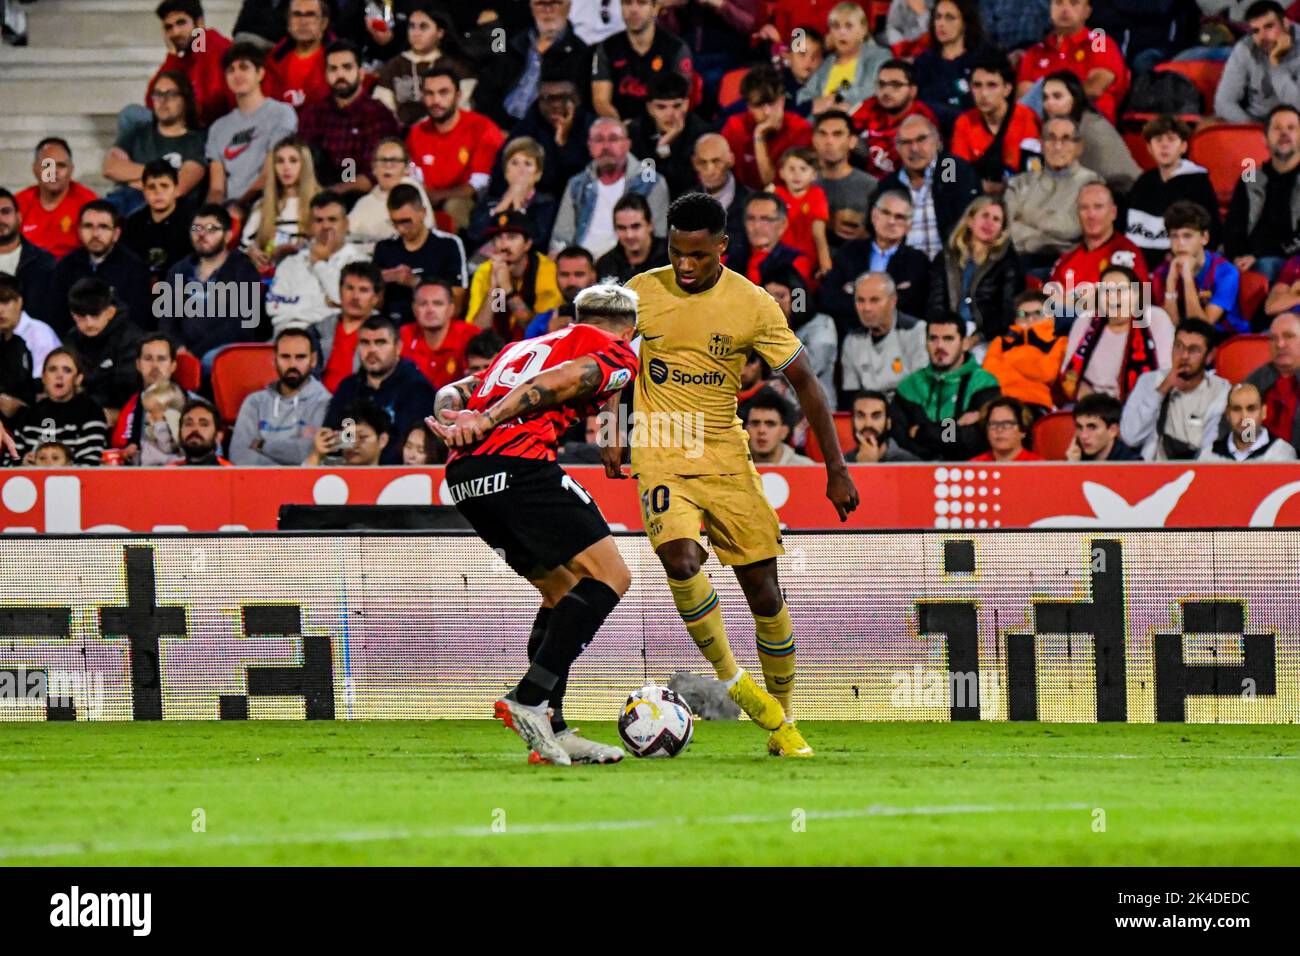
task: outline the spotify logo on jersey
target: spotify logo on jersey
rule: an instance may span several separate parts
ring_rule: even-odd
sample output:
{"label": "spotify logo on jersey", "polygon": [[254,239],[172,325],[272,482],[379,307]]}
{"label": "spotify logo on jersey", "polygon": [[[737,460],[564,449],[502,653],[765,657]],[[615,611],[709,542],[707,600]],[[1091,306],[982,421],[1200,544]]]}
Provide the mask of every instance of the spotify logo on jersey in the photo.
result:
{"label": "spotify logo on jersey", "polygon": [[663,360],[656,358],[650,361],[648,367],[651,380],[657,384],[662,384],[667,380],[668,374],[668,366]]}

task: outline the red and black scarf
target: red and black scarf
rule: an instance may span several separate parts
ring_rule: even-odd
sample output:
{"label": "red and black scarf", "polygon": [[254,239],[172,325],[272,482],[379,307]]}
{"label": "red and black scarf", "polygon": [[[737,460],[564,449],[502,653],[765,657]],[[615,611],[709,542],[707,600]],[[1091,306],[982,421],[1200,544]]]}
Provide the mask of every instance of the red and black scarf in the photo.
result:
{"label": "red and black scarf", "polygon": [[[1149,323],[1142,323],[1135,319],[1130,324],[1127,348],[1118,381],[1120,402],[1126,400],[1137,380],[1143,373],[1158,367],[1158,360],[1154,341],[1150,333]],[[1086,370],[1101,334],[1107,324],[1107,318],[1100,314],[1093,317],[1070,360],[1067,377],[1076,390],[1085,377]]]}

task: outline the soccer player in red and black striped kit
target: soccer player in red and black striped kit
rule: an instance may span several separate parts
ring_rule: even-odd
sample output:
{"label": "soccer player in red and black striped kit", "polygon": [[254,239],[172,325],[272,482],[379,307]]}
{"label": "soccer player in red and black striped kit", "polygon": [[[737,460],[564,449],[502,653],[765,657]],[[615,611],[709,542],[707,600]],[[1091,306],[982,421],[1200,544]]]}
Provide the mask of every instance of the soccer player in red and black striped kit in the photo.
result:
{"label": "soccer player in red and black striped kit", "polygon": [[429,425],[452,449],[446,472],[451,499],[483,540],[538,589],[543,599],[528,642],[529,669],[516,687],[495,704],[495,714],[530,745],[530,760],[556,764],[616,762],[623,757],[622,749],[581,738],[564,724],[561,706],[570,667],[626,592],[631,578],[605,520],[589,494],[556,463],[558,440],[572,423],[589,415],[631,383],[638,371],[638,358],[628,343],[635,327],[637,299],[634,292],[617,285],[596,285],[576,297],[574,325],[506,347],[481,376],[470,376],[440,389]]}

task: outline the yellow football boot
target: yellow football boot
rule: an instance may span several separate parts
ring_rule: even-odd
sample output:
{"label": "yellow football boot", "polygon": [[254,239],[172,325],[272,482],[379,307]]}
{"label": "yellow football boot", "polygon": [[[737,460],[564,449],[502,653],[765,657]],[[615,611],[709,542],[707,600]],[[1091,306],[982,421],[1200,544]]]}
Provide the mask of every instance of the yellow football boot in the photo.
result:
{"label": "yellow football boot", "polygon": [[759,686],[748,672],[742,670],[737,681],[728,690],[729,695],[752,720],[760,726],[769,731],[778,731],[784,720],[784,710],[774,696]]}
{"label": "yellow football boot", "polygon": [[778,757],[786,757],[805,758],[814,756],[814,752],[803,737],[794,723],[783,722],[781,726],[772,732],[768,744],[768,750],[770,755]]}

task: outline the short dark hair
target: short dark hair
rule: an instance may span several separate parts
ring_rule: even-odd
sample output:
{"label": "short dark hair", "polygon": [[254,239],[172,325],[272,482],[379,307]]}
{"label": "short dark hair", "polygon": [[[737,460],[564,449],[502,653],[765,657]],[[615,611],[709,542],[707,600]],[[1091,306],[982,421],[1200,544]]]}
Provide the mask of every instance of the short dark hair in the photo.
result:
{"label": "short dark hair", "polygon": [[797,28],[802,31],[803,37],[806,41],[810,41],[824,50],[826,46],[825,34],[819,29],[812,26],[804,25]]}
{"label": "short dark hair", "polygon": [[746,402],[746,422],[750,413],[756,409],[774,410],[779,414],[782,424],[789,426],[793,415],[791,404],[785,398],[770,387],[764,387],[755,395]]}
{"label": "short dark hair", "polygon": [[767,271],[763,274],[761,284],[765,287],[770,284],[777,284],[790,289],[792,293],[796,290],[807,290],[807,285],[801,274],[792,266],[785,266]]}
{"label": "short dark hair", "polygon": [[310,347],[311,353],[315,354],[318,350],[316,340],[309,331],[307,327],[295,325],[283,328],[275,335],[272,343],[274,348],[277,348],[282,339],[295,336],[304,338],[308,340]]}
{"label": "short dark hair", "polygon": [[202,397],[195,396],[187,399],[182,407],[180,415],[181,420],[192,411],[200,409],[208,411],[212,416],[216,426],[219,430],[222,424],[220,415],[216,407],[213,403]]}
{"label": "short dark hair", "polygon": [[68,154],[68,159],[72,159],[72,147],[68,145],[68,141],[61,136],[48,136],[36,144],[35,154],[39,157],[43,149],[47,146],[57,146]]}
{"label": "short dark hair", "polygon": [[1285,11],[1281,4],[1275,0],[1257,0],[1246,9],[1243,21],[1247,23],[1251,20],[1270,14],[1275,14],[1281,20],[1285,21]]}
{"label": "short dark hair", "polygon": [[74,316],[99,315],[114,304],[114,296],[112,287],[101,279],[93,277],[85,277],[74,283],[67,293],[69,312]]}
{"label": "short dark hair", "polygon": [[37,453],[46,449],[56,449],[61,450],[70,462],[74,461],[71,451],[66,444],[60,441],[43,441],[33,450]]}
{"label": "short dark hair", "polygon": [[15,196],[11,191],[4,187],[0,187],[0,201],[7,200],[16,206],[17,205]]}
{"label": "short dark hair", "polygon": [[431,67],[421,72],[420,77],[421,87],[426,80],[440,77],[445,77],[449,79],[453,86],[458,86],[461,79],[459,72],[449,66],[440,64]]}
{"label": "short dark hair", "polygon": [[1210,214],[1199,204],[1190,200],[1178,200],[1170,205],[1167,209],[1164,218],[1167,232],[1171,233],[1175,230],[1189,228],[1199,232],[1209,232],[1212,222]]}
{"label": "short dark hair", "polygon": [[7,302],[22,298],[22,292],[21,287],[15,275],[5,272],[0,272],[0,302]]}
{"label": "short dark hair", "polygon": [[440,276],[430,275],[422,276],[412,292],[413,297],[421,288],[428,287],[437,287],[442,289],[447,292],[449,298],[454,299],[454,296],[456,287],[454,283],[447,279]]}
{"label": "short dark hair", "polygon": [[783,217],[788,217],[788,209],[787,205],[780,195],[775,193],[761,192],[755,192],[746,198],[744,205],[744,209],[746,213],[751,206],[757,202],[770,202],[774,204],[779,215]]}
{"label": "short dark hair", "polygon": [[916,86],[916,72],[913,64],[901,58],[891,58],[880,65],[877,71],[877,79],[880,73],[887,69],[899,71],[903,73],[909,85]]}
{"label": "short dark hair", "polygon": [[1274,118],[1281,113],[1290,113],[1300,118],[1300,107],[1286,103],[1280,103],[1268,111],[1264,123],[1265,131],[1269,128]]}
{"label": "short dark hair", "polygon": [[1016,309],[1030,302],[1036,302],[1042,305],[1046,304],[1047,296],[1039,289],[1026,289],[1015,296],[1013,303]]}
{"label": "short dark hair", "polygon": [[890,402],[889,398],[884,392],[873,389],[860,390],[853,398],[854,403],[860,400],[878,400],[886,407],[887,416],[890,409]]}
{"label": "short dark hair", "polygon": [[361,325],[360,330],[369,331],[385,331],[390,334],[395,342],[400,342],[400,331],[398,325],[390,316],[382,314],[376,314],[367,318]]}
{"label": "short dark hair", "polygon": [[398,183],[390,192],[386,201],[388,211],[394,211],[409,205],[417,207],[423,212],[423,200],[417,187],[409,183]]}
{"label": "short dark hair", "polygon": [[494,330],[488,329],[480,333],[470,340],[466,347],[466,358],[472,357],[492,359],[504,348],[505,344],[501,337]]}
{"label": "short dark hair", "polygon": [[927,336],[931,326],[950,325],[956,326],[960,335],[965,338],[965,323],[958,313],[952,311],[936,310],[928,315],[926,319]]}
{"label": "short dark hair", "polygon": [[225,207],[217,203],[205,203],[199,207],[192,217],[191,222],[203,218],[212,218],[217,220],[223,230],[228,231],[233,228],[233,221],[229,212]]}
{"label": "short dark hair", "polygon": [[613,214],[617,215],[620,211],[633,210],[641,213],[649,224],[654,219],[648,202],[644,196],[638,193],[626,193],[614,204]]}
{"label": "short dark hair", "polygon": [[760,64],[749,70],[742,79],[740,86],[741,97],[748,103],[752,98],[761,104],[771,103],[785,95],[784,83],[780,73],[770,64]]}
{"label": "short dark hair", "polygon": [[371,401],[363,400],[355,403],[346,410],[343,417],[345,420],[349,419],[355,424],[366,424],[379,436],[391,433],[393,426],[392,420],[386,411]]}
{"label": "short dark hair", "polygon": [[347,207],[345,202],[340,195],[329,190],[325,190],[313,197],[309,204],[309,208],[312,210],[322,209],[329,206],[334,205],[340,206],[346,212]]}
{"label": "short dark hair", "polygon": [[791,147],[785,150],[777,166],[783,165],[787,159],[797,159],[812,167],[815,173],[818,167],[818,161],[816,153],[811,147],[803,146],[805,147]]}
{"label": "short dark hair", "polygon": [[1191,126],[1174,114],[1162,114],[1153,118],[1144,125],[1141,132],[1143,139],[1148,142],[1155,138],[1170,133],[1174,133],[1185,142],[1189,142],[1192,134]]}
{"label": "short dark hair", "polygon": [[1185,318],[1179,322],[1175,330],[1175,334],[1189,334],[1201,336],[1205,342],[1207,351],[1216,345],[1220,337],[1214,326],[1205,320],[1194,318]]}
{"label": "short dark hair", "polygon": [[646,101],[657,100],[673,100],[689,98],[690,88],[690,83],[685,77],[673,70],[664,70],[655,74],[647,85]]}
{"label": "short dark hair", "polygon": [[1118,273],[1123,275],[1131,286],[1139,286],[1143,284],[1140,276],[1134,269],[1127,266],[1117,265],[1112,263],[1106,266],[1099,274],[1098,278],[1100,279],[1107,275],[1114,273]]}
{"label": "short dark hair", "polygon": [[157,18],[161,21],[173,13],[183,13],[196,21],[204,17],[204,13],[201,0],[161,0],[155,11]]}
{"label": "short dark hair", "polygon": [[980,431],[987,431],[989,418],[997,408],[1008,408],[1015,417],[1021,431],[1027,433],[1032,423],[1032,415],[1027,406],[1016,397],[1005,395],[1000,395],[985,403],[979,410],[979,425]]}
{"label": "short dark hair", "polygon": [[683,232],[692,232],[705,231],[711,236],[719,236],[726,232],[727,218],[727,211],[717,200],[703,192],[696,191],[686,193],[674,200],[668,211],[668,228]]}
{"label": "short dark hair", "polygon": [[1094,392],[1078,400],[1073,409],[1073,416],[1076,422],[1082,417],[1094,417],[1099,419],[1107,426],[1118,425],[1122,415],[1122,403],[1116,398],[1106,393]]}
{"label": "short dark hair", "polygon": [[339,280],[340,289],[345,278],[352,277],[363,279],[370,282],[376,294],[382,294],[385,288],[385,282],[380,269],[370,260],[359,260],[345,264],[340,271]]}
{"label": "short dark hair", "polygon": [[1006,83],[1015,88],[1017,75],[1007,58],[999,52],[995,51],[981,56],[971,65],[970,76],[977,70],[997,75]]}
{"label": "short dark hair", "polygon": [[265,67],[266,55],[262,49],[253,43],[245,41],[234,42],[221,57],[221,64],[223,72],[229,70],[234,63],[241,61],[249,62],[253,66],[260,69]]}
{"label": "short dark hair", "polygon": [[88,202],[79,210],[78,217],[79,223],[83,220],[87,212],[97,212],[109,215],[114,229],[120,225],[120,214],[116,206],[104,199],[96,199]]}
{"label": "short dark hair", "polygon": [[344,38],[339,38],[329,43],[325,48],[324,55],[326,62],[331,55],[342,52],[352,54],[359,67],[361,63],[361,54],[356,44],[349,40]]}
{"label": "short dark hair", "polygon": [[595,259],[591,252],[585,247],[577,245],[570,245],[565,247],[552,257],[553,261],[557,262],[562,259],[584,258],[591,265],[594,270],[595,266]]}
{"label": "short dark hair", "polygon": [[142,354],[144,346],[151,343],[160,341],[165,343],[168,347],[169,357],[174,360],[177,354],[177,348],[175,343],[170,336],[162,332],[148,332],[139,340],[139,349],[137,352],[137,358]]}
{"label": "short dark hair", "polygon": [[851,132],[854,130],[854,124],[851,115],[847,112],[841,109],[830,109],[814,116],[812,124],[814,131],[827,122],[834,120],[840,120],[844,122]]}
{"label": "short dark hair", "polygon": [[158,159],[145,164],[141,176],[142,184],[151,179],[165,178],[169,179],[176,185],[179,181],[177,171],[168,160]]}

